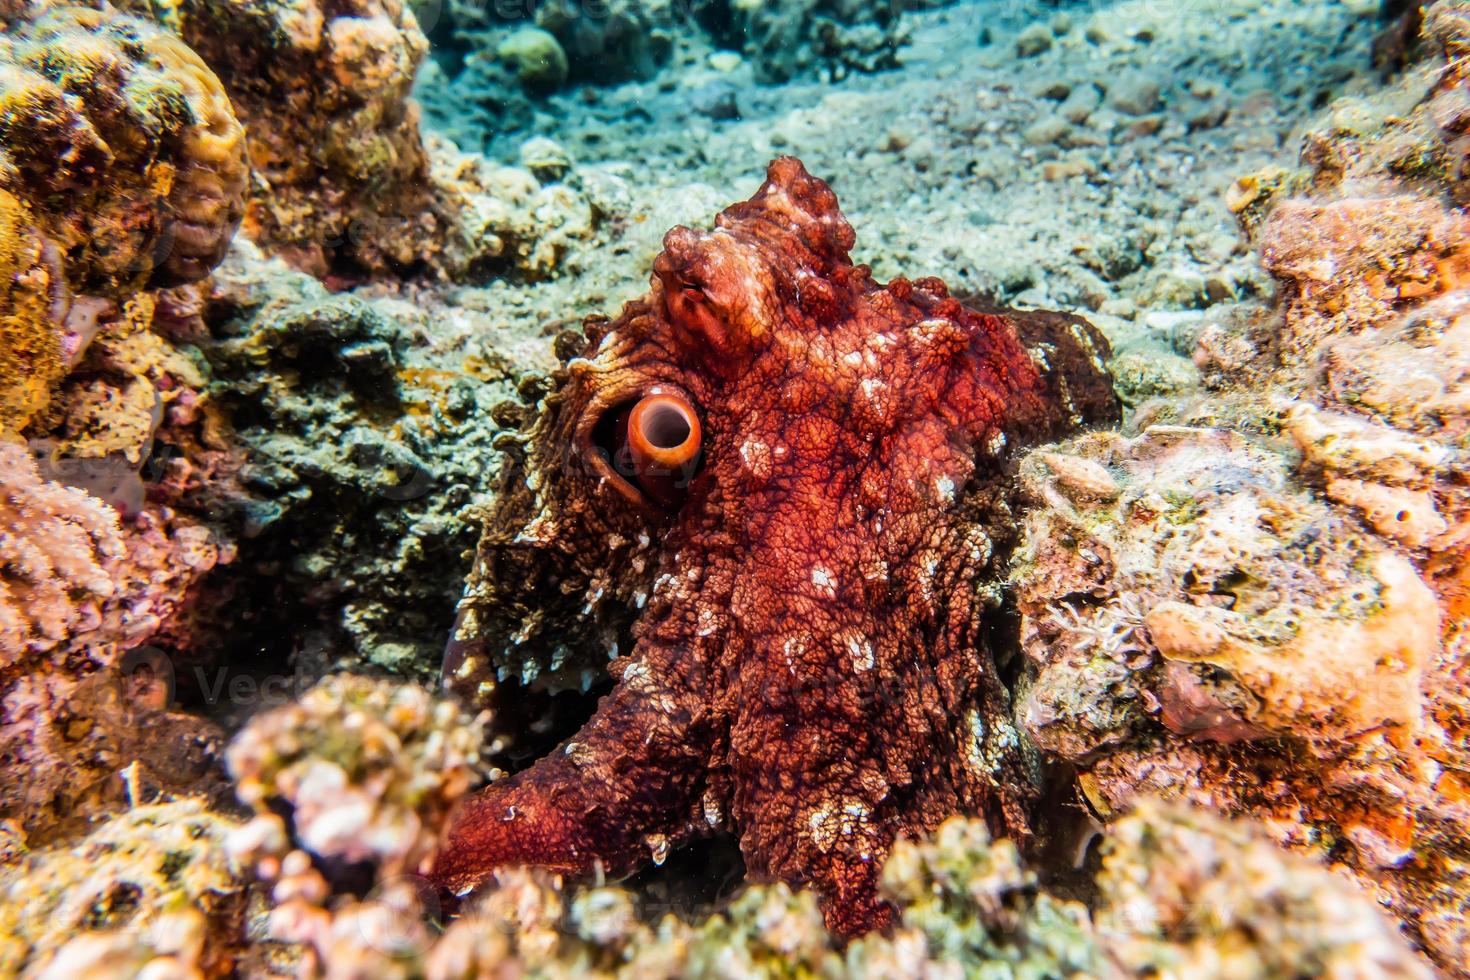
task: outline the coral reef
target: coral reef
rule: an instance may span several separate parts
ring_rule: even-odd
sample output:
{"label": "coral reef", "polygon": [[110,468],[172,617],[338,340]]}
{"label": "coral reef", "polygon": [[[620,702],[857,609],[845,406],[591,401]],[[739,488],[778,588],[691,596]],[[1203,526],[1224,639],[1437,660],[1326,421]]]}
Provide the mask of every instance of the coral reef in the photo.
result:
{"label": "coral reef", "polygon": [[55,245],[38,231],[26,205],[8,191],[0,189],[0,432],[18,432],[48,402],[54,387],[65,372],[62,344],[62,321],[66,307],[64,276]]}
{"label": "coral reef", "polygon": [[[231,753],[255,757],[264,745],[288,747],[291,766],[256,770],[265,780],[247,789],[301,800],[299,775],[323,767],[348,774],[348,793],[328,795],[295,836],[304,850],[293,850],[281,819],[259,799],[260,817],[228,835],[223,849],[271,886],[264,926],[248,956],[259,956],[268,942],[298,977],[421,976],[432,980],[486,976],[679,977],[683,976],[948,977],[1130,976],[1152,970],[1164,975],[1247,978],[1326,975],[1429,977],[1430,973],[1371,902],[1338,876],[1306,859],[1281,852],[1259,829],[1148,800],[1105,831],[1094,908],[1058,897],[1040,885],[1011,840],[992,841],[983,821],[952,817],[926,839],[898,841],[882,870],[881,890],[898,911],[894,931],[841,944],[823,925],[816,894],[779,884],[750,886],[721,910],[684,919],[672,914],[647,922],[634,895],[618,887],[571,888],[544,874],[515,868],[503,871],[435,935],[426,921],[441,911],[437,895],[418,879],[398,874],[400,848],[361,847],[367,884],[332,883],[320,870],[334,868],[347,827],[363,827],[363,791],[414,784],[435,802],[414,811],[426,821],[412,838],[428,842],[446,803],[465,787],[465,756],[439,750],[447,719],[457,728],[469,720],[416,688],[338,677],[308,694],[309,709],[283,708],[245,730]],[[362,733],[374,744],[389,730],[408,739],[408,758],[353,748]],[[385,813],[392,790],[377,796],[367,811]],[[324,840],[311,834],[317,824],[330,830]]]}
{"label": "coral reef", "polygon": [[156,7],[148,0],[130,5],[175,29],[220,78],[246,127],[250,162],[259,180],[247,216],[247,230],[257,241],[319,275],[330,271],[335,251],[345,254],[346,261],[376,271],[417,265],[435,249],[443,231],[433,212],[428,160],[419,135],[417,113],[407,95],[427,44],[411,11],[398,0],[360,0],[338,5],[261,3],[256,0],[192,0]]}
{"label": "coral reef", "polygon": [[1466,36],[1462,3],[1442,2],[1426,10],[1425,35],[1433,57],[1375,100],[1343,99],[1307,132],[1300,168],[1244,178],[1229,200],[1280,288],[1277,309],[1222,318],[1199,331],[1195,358],[1211,391],[1174,404],[1143,402],[1133,422],[1138,435],[1095,434],[1032,456],[1022,467],[1033,510],[1015,577],[1023,619],[1023,644],[1036,672],[1022,709],[1023,723],[1039,744],[1076,764],[1086,798],[1104,815],[1153,793],[1264,819],[1280,843],[1331,857],[1398,916],[1448,976],[1464,976],[1470,819],[1461,775],[1467,767],[1463,580],[1470,497],[1465,477],[1464,224],[1455,158],[1464,78],[1455,52]]}
{"label": "coral reef", "polygon": [[0,431],[18,432],[47,406],[55,386],[80,357],[103,321],[140,288],[174,285],[200,279],[221,259],[242,217],[247,173],[242,130],[217,79],[189,48],[148,22],[113,12],[61,7],[18,20],[0,46],[0,272],[5,285],[0,300]]}
{"label": "coral reef", "polygon": [[1267,736],[1303,738],[1318,755],[1339,755],[1365,732],[1399,728],[1411,739],[1420,724],[1420,681],[1439,644],[1439,614],[1432,595],[1408,562],[1301,489],[1289,487],[1289,460],[1236,434],[1215,429],[1152,426],[1136,439],[1101,432],[1025,461],[1022,486],[1043,505],[1028,521],[1027,543],[1016,569],[1025,648],[1038,658],[1041,675],[1020,709],[1028,729],[1044,748],[1075,760],[1137,738],[1159,721],[1169,732],[1224,742]]}
{"label": "coral reef", "polygon": [[[1469,949],[1470,481],[1470,302],[1466,294],[1467,4],[1359,0],[1223,0],[1181,12],[1172,3],[885,5],[859,0],[557,3],[512,10],[394,0],[126,0],[122,5],[0,2],[0,788],[0,973],[36,976],[249,975],[456,977],[492,975],[1128,976],[1427,975],[1400,935],[1461,978]],[[703,219],[732,185],[785,152],[834,177],[881,279],[910,268],[942,274],[968,308],[1058,306],[1084,311],[1109,336],[1127,428],[1078,437],[1019,459],[1020,498],[985,475],[955,504],[977,537],[924,545],[947,559],[929,573],[908,549],[886,557],[898,598],[945,627],[926,655],[984,626],[987,708],[1010,686],[1015,707],[920,753],[909,743],[947,722],[886,723],[884,759],[850,737],[820,758],[832,780],[911,787],[972,753],[1025,803],[1036,749],[1057,760],[1035,847],[990,837],[1011,814],[944,822],[940,799],[855,890],[874,889],[893,930],[844,943],[822,920],[833,890],[820,875],[873,815],[856,793],[811,805],[748,850],[757,883],[730,901],[686,866],[736,858],[653,832],[630,849],[663,865],[622,887],[576,887],[541,872],[501,871],[475,898],[445,896],[428,881],[462,795],[576,730],[608,683],[605,655],[668,643],[770,652],[778,684],[730,670],[707,685],[743,693],[746,717],[789,702],[799,724],[854,693],[851,678],[887,665],[884,629],[851,617],[841,568],[797,568],[776,636],[719,626],[769,599],[736,584],[761,549],[723,548],[666,516],[697,492],[660,467],[721,467],[722,488],[780,472],[701,383],[596,410],[589,444],[620,451],[589,511],[602,529],[630,494],[649,516],[626,527],[624,559],[649,535],[640,570],[591,548],[575,568],[533,557],[577,545],[537,509],[585,472],[540,449],[575,377],[623,367],[632,323],[570,331],[576,315],[640,295],[663,229]],[[449,661],[465,691],[509,704],[493,729],[416,687],[353,678],[299,691],[335,667],[427,678],[437,662],[480,525],[490,526]],[[723,343],[711,278],[664,255],[656,316]],[[742,827],[761,806],[693,765],[701,786],[677,816],[684,828]],[[804,417],[802,382],[871,373],[819,346],[779,391],[781,418]],[[1011,315],[1034,358],[1066,361],[1077,320]],[[998,565],[1013,549],[1019,502],[1032,506],[1014,580],[1023,657],[1016,657]],[[239,734],[231,761],[253,820],[228,820],[221,731],[197,711]],[[619,691],[671,691],[657,660],[613,664]],[[822,306],[826,273],[775,287],[782,310]],[[941,532],[948,523],[887,516],[859,538]],[[585,780],[604,764],[593,736],[559,749]],[[899,687],[870,690],[860,708],[909,719]],[[765,527],[799,553],[825,525],[793,521]],[[1084,804],[1103,821],[1101,853],[1076,840]],[[470,152],[419,126],[411,86],[432,113]],[[749,517],[737,494],[720,499],[726,528]],[[672,697],[652,730],[684,722]]]}
{"label": "coral reef", "polygon": [[1096,880],[1099,895],[1096,926],[1115,964],[1131,975],[1226,977],[1342,976],[1431,978],[1432,973],[1373,904],[1335,874],[1299,857],[1287,855],[1250,825],[1144,800],[1133,813],[1109,827],[1101,849],[1104,861]]}
{"label": "coral reef", "polygon": [[[1032,777],[1010,720],[1009,697],[982,635],[992,557],[1007,551],[1013,535],[1002,475],[1007,447],[1117,416],[1102,336],[1081,319],[1057,313],[967,310],[936,278],[880,284],[848,257],[856,239],[831,190],[790,157],[774,160],[754,197],[720,212],[713,233],[675,227],[653,265],[653,289],[611,322],[593,320],[520,448],[515,442],[466,591],[444,674],[473,697],[532,656],[559,658],[567,645],[609,651],[619,683],[578,733],[535,765],[469,803],[434,874],[457,890],[480,883],[499,865],[528,863],[574,873],[626,873],[696,836],[735,831],[752,875],[816,887],[833,932],[850,935],[883,925],[890,912],[876,896],[876,863],[898,835],[924,833],[953,811],[981,815],[1020,838],[1028,836]],[[637,609],[632,639],[597,634]]]}
{"label": "coral reef", "polygon": [[6,975],[45,978],[80,977],[191,977],[228,975],[243,943],[242,927],[246,904],[246,884],[225,852],[224,840],[238,825],[191,798],[175,802],[134,807],[104,823],[72,846],[33,852],[0,867],[0,971]]}
{"label": "coral reef", "polygon": [[413,686],[339,675],[250,723],[230,748],[231,761],[258,815],[244,825],[210,812],[195,799],[133,808],[110,819],[71,847],[8,856],[0,869],[0,968],[24,976],[260,975],[458,978],[515,975],[630,977],[789,975],[834,978],[979,975],[999,977],[1177,975],[1242,978],[1327,975],[1429,977],[1429,972],[1370,901],[1340,877],[1304,858],[1281,852],[1258,828],[1147,800],[1104,832],[1092,908],[1043,888],[1011,840],[992,841],[983,820],[952,817],[925,839],[898,841],[882,870],[880,888],[898,912],[895,929],[843,944],[824,928],[816,894],[779,884],[750,886],[720,911],[646,920],[635,895],[616,887],[571,888],[542,873],[508,869],[437,932],[429,921],[443,913],[437,894],[409,871],[432,854],[454,803],[480,771],[477,719]]}
{"label": "coral reef", "polygon": [[30,654],[48,652],[104,621],[104,603],[116,595],[116,567],[126,554],[116,514],[86,493],[41,480],[25,446],[12,442],[0,442],[0,470],[5,482],[3,525],[4,602],[0,607],[0,653],[6,666]]}
{"label": "coral reef", "polygon": [[1,55],[6,67],[0,99],[0,186],[27,203],[40,229],[63,255],[67,281],[74,293],[118,298],[141,286],[168,286],[199,279],[221,259],[242,216],[247,173],[242,130],[219,80],[188,46],[144,20],[110,12],[58,7],[20,24],[8,34]]}
{"label": "coral reef", "polygon": [[6,293],[0,297],[0,374],[6,387],[0,414],[0,480],[5,487],[3,605],[0,633],[0,759],[26,778],[5,779],[0,810],[41,844],[83,828],[95,814],[123,806],[132,791],[143,795],[184,790],[219,795],[219,731],[208,721],[173,709],[173,662],[162,648],[187,643],[189,601],[201,577],[232,554],[205,524],[174,509],[178,498],[149,500],[142,475],[164,426],[177,438],[188,425],[204,381],[197,364],[152,328],[160,288],[199,280],[221,259],[242,216],[247,169],[243,132],[217,79],[186,45],[148,22],[110,10],[59,7],[18,13],[0,48],[0,254]]}
{"label": "coral reef", "polygon": [[133,778],[142,791],[207,791],[220,737],[205,720],[172,710],[172,667],[162,652],[142,645],[181,614],[191,585],[219,560],[220,552],[204,528],[190,524],[169,525],[164,514],[148,511],[124,530],[113,510],[82,491],[42,480],[24,445],[0,442],[0,481],[4,485],[3,590],[0,678],[0,760],[27,777],[5,781],[0,796],[0,814],[19,821],[41,841],[84,824],[92,810],[119,806],[127,788],[117,774],[135,761],[142,763]]}
{"label": "coral reef", "polygon": [[[163,139],[163,150],[179,159],[175,211],[185,201],[201,211],[160,230],[171,233],[159,249],[172,256],[155,278],[155,285],[194,277],[219,260],[239,219],[247,158],[254,175],[243,227],[259,246],[318,276],[353,282],[380,275],[463,278],[519,268],[503,239],[521,234],[527,221],[515,213],[518,190],[497,173],[489,184],[475,184],[453,144],[421,138],[417,107],[408,93],[428,46],[411,9],[396,0],[369,0],[327,7],[312,3],[288,5],[242,0],[127,1],[127,11],[153,20],[172,35],[131,17],[61,8],[47,13],[45,0],[35,0],[30,8],[43,12],[33,31],[70,16],[126,23],[159,52],[151,57],[186,61],[192,110],[181,110],[155,97],[150,109],[167,121],[169,112],[205,126],[205,137],[176,151]],[[149,262],[132,257],[157,244],[142,228],[128,250],[98,248],[114,263],[148,272]],[[94,211],[68,199],[56,213],[73,216]],[[125,162],[148,187],[147,161]],[[482,242],[493,213],[507,220]],[[555,228],[557,216],[545,215],[536,229]]]}
{"label": "coral reef", "polygon": [[426,872],[451,808],[485,773],[480,731],[486,719],[469,717],[451,701],[437,700],[422,688],[349,675],[332,675],[293,701],[254,717],[230,745],[227,760],[240,799],[257,810],[259,824],[245,837],[286,840],[282,814],[289,820],[289,838],[337,871],[368,864],[383,878]]}

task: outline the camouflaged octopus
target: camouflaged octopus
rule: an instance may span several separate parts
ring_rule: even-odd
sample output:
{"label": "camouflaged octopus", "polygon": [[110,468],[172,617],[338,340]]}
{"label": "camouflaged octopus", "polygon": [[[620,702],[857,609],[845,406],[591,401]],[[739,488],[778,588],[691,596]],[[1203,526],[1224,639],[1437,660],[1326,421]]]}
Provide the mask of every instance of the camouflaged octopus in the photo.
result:
{"label": "camouflaged octopus", "polygon": [[830,188],[791,158],[780,158],[755,196],[720,213],[712,232],[673,228],[654,266],[650,292],[612,321],[596,317],[525,429],[502,440],[512,451],[476,557],[446,661],[446,683],[477,697],[521,664],[565,676],[592,650],[617,680],[584,728],[525,771],[491,785],[462,809],[434,873],[444,886],[464,893],[501,865],[528,864],[567,873],[627,874],[698,834],[737,833],[750,877],[815,887],[832,931],[846,937],[886,924],[892,913],[876,891],[881,865],[897,836],[924,834],[955,812],[985,816],[995,832],[1026,839],[1036,782],[987,638],[1013,533],[1005,463],[1014,447],[1116,416],[1103,338],[1082,320],[1059,313],[974,312],[932,278],[881,284],[848,257],[855,237]]}

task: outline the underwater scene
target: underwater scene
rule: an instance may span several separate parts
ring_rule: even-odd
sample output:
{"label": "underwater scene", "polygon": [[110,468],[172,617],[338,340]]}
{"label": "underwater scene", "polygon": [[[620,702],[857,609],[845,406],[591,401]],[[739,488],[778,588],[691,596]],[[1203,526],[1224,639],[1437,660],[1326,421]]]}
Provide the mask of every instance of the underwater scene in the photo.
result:
{"label": "underwater scene", "polygon": [[0,0],[0,980],[730,978],[1307,980],[1470,977],[1470,0]]}

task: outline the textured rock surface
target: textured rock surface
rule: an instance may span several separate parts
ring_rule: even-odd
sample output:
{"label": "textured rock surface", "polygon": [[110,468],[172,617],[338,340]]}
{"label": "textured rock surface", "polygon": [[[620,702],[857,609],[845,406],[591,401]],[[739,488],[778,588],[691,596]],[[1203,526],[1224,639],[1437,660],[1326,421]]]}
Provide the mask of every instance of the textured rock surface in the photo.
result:
{"label": "textured rock surface", "polygon": [[[416,108],[406,98],[427,44],[412,13],[398,0],[363,0],[327,6],[312,2],[280,4],[262,0],[187,0],[155,14],[194,48],[219,77],[246,126],[250,162],[258,178],[248,214],[247,231],[266,247],[290,256],[296,264],[319,274],[332,270],[334,258],[374,271],[399,270],[426,260],[443,236],[432,209],[427,160],[419,134]],[[140,11],[154,13],[151,4],[138,2]]]}
{"label": "textured rock surface", "polygon": [[241,542],[234,613],[252,632],[246,646],[286,630],[298,637],[296,667],[313,675],[337,662],[360,663],[427,679],[437,668],[464,572],[463,553],[474,545],[475,528],[458,513],[491,485],[495,474],[492,427],[484,425],[491,404],[511,393],[518,374],[493,347],[494,327],[484,316],[395,300],[332,295],[311,278],[244,246],[222,268],[201,313],[213,336],[201,345],[214,376],[212,399],[249,459],[237,472],[242,493],[209,500],[210,486],[199,491]]}
{"label": "textured rock surface", "polygon": [[[228,836],[225,849],[272,886],[264,938],[275,943],[275,966],[301,976],[422,976],[430,979],[509,975],[640,977],[790,975],[829,978],[991,976],[1003,978],[1066,976],[1121,978],[1142,972],[1256,980],[1285,976],[1429,977],[1430,973],[1368,899],[1339,877],[1306,859],[1284,854],[1257,828],[1146,800],[1104,834],[1093,908],[1058,897],[1039,884],[1011,841],[992,841],[982,820],[951,819],[923,840],[899,842],[882,870],[881,887],[898,912],[894,930],[842,945],[824,929],[816,894],[779,884],[748,887],[721,911],[647,918],[634,895],[615,887],[569,888],[550,876],[508,868],[437,935],[424,922],[438,908],[437,897],[411,879],[385,875],[381,852],[367,861],[380,883],[359,898],[321,875],[323,852],[291,851],[279,817],[266,813]],[[442,710],[384,711],[391,704],[427,705],[422,691],[343,679],[312,692],[312,710],[280,711],[258,732],[247,731],[233,751],[252,755],[267,727],[273,744],[291,744],[298,761],[270,781],[279,790],[286,774],[344,762],[340,733],[391,729],[425,749]],[[359,788],[404,784],[404,762],[369,751],[351,767]],[[444,773],[443,791],[457,785],[455,770],[413,749],[418,783]],[[326,819],[334,828],[351,822],[351,792]],[[364,711],[373,718],[365,727],[356,721]],[[370,698],[339,696],[350,689]]]}
{"label": "textured rock surface", "polygon": [[0,761],[26,778],[6,779],[0,792],[0,815],[16,820],[41,841],[80,827],[95,812],[116,808],[126,799],[128,787],[117,774],[132,762],[141,763],[133,780],[145,790],[207,790],[219,743],[218,731],[201,719],[171,711],[173,674],[165,656],[143,645],[182,614],[190,587],[220,559],[206,529],[150,511],[124,529],[113,510],[82,491],[41,480],[24,445],[0,443],[0,483],[4,490],[0,626]]}
{"label": "textured rock surface", "polygon": [[74,292],[116,297],[144,285],[167,286],[200,279],[221,259],[242,216],[247,175],[242,131],[220,82],[196,53],[173,36],[138,18],[79,8],[57,8],[14,27],[0,52],[5,68],[0,86],[0,186],[30,204],[34,219],[64,255],[67,280]]}
{"label": "textured rock surface", "polygon": [[0,301],[0,431],[18,432],[48,404],[58,382],[76,363],[100,325],[140,288],[175,285],[200,279],[221,259],[242,217],[247,173],[243,133],[219,81],[188,47],[146,21],[114,12],[67,8],[32,10],[15,21],[0,47],[0,278],[4,283]]}

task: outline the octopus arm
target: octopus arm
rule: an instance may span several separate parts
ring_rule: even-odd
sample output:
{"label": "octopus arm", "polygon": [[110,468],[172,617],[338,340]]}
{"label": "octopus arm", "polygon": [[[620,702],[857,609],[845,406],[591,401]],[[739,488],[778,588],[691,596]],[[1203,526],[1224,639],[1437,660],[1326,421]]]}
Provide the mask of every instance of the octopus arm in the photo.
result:
{"label": "octopus arm", "polygon": [[592,719],[572,738],[525,771],[489,787],[467,803],[459,815],[432,875],[441,885],[461,895],[483,884],[498,867],[528,864],[576,876],[600,872],[616,877],[628,874],[696,834],[714,829],[704,817],[702,802],[715,728],[707,714],[702,666],[696,661],[644,643],[622,666],[622,682],[603,699]]}

